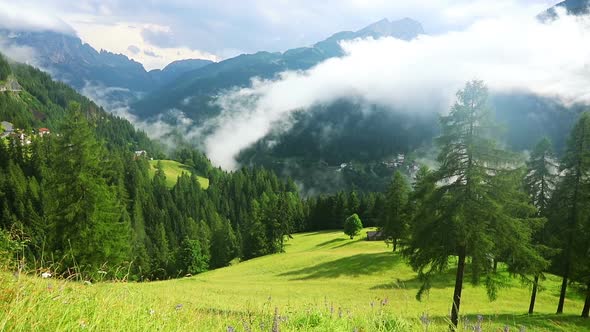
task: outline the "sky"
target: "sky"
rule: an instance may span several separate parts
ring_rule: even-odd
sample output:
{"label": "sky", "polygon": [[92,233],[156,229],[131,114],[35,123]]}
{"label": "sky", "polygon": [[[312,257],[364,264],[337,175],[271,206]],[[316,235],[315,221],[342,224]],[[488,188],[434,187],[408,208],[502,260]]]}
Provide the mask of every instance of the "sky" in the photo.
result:
{"label": "sky", "polygon": [[458,0],[452,1],[430,0],[393,1],[389,0],[218,0],[23,0],[16,1],[0,0],[0,27],[34,29],[50,29],[75,34],[95,48],[123,54],[143,64],[148,70],[162,67],[175,60],[190,58],[199,58],[217,61],[245,53],[253,53],[259,51],[280,51],[313,44],[339,31],[360,29],[384,17],[393,20],[408,17],[420,21],[428,34],[439,34],[463,29],[478,20],[498,16],[502,13],[518,11],[537,13],[559,2],[554,0]]}

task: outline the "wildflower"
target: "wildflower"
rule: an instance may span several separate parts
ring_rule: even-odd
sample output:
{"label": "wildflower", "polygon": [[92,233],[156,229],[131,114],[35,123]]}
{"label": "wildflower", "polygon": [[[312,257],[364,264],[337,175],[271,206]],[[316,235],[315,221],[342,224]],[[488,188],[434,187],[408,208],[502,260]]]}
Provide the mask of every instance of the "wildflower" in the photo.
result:
{"label": "wildflower", "polygon": [[227,328],[227,332],[235,332],[235,328],[231,326],[228,326]]}
{"label": "wildflower", "polygon": [[178,304],[175,306],[175,310],[178,311],[182,309],[183,307],[183,305],[182,304]]}
{"label": "wildflower", "polygon": [[526,327],[521,325],[519,328],[519,332],[526,332]]}
{"label": "wildflower", "polygon": [[154,315],[155,314],[155,310],[151,309],[149,311],[149,315]]}
{"label": "wildflower", "polygon": [[49,272],[43,272],[41,275],[42,278],[51,278],[52,274]]}
{"label": "wildflower", "polygon": [[278,307],[275,307],[275,311],[273,321],[272,332],[279,332],[280,330],[279,331],[280,318],[279,314]]}
{"label": "wildflower", "polygon": [[388,304],[388,299],[386,298],[381,301],[381,305],[384,306]]}
{"label": "wildflower", "polygon": [[423,325],[424,325],[428,326],[430,323],[430,321],[427,314],[425,313],[423,313],[420,318],[421,321]]}
{"label": "wildflower", "polygon": [[503,329],[504,332],[509,332],[510,330],[510,329],[508,325],[505,325]]}
{"label": "wildflower", "polygon": [[340,306],[338,309],[338,317],[341,318],[342,318],[343,314],[342,308]]}
{"label": "wildflower", "polygon": [[374,306],[374,301],[371,301],[370,304],[371,308],[375,307]]}
{"label": "wildflower", "polygon": [[484,319],[483,315],[477,315],[477,320],[475,324],[474,326],[473,324],[473,331],[477,332],[481,332],[482,330],[482,323]]}
{"label": "wildflower", "polygon": [[88,326],[87,325],[85,321],[84,320],[80,320],[79,323],[81,328],[84,329]]}

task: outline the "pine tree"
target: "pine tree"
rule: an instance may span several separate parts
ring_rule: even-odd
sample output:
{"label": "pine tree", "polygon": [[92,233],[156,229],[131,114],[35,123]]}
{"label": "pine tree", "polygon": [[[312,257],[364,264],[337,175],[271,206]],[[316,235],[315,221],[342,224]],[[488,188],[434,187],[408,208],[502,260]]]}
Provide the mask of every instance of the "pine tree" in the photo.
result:
{"label": "pine tree", "polygon": [[[533,205],[537,208],[539,217],[547,218],[547,212],[552,194],[556,185],[558,166],[552,151],[551,144],[548,138],[543,138],[536,146],[532,152],[529,160],[527,163],[527,172],[524,181],[524,185]],[[535,301],[541,274],[537,273],[534,277],[529,308],[529,315],[534,312]],[[545,243],[543,237],[543,229],[535,235],[535,244],[542,247]]]}
{"label": "pine tree", "polygon": [[543,259],[531,248],[530,239],[532,230],[524,216],[513,215],[514,208],[507,205],[526,205],[526,202],[515,202],[513,192],[518,187],[502,166],[510,158],[505,152],[497,148],[492,140],[488,138],[493,127],[489,118],[487,102],[487,90],[482,81],[471,81],[457,93],[457,100],[449,115],[441,117],[442,134],[437,142],[441,150],[438,157],[440,168],[431,175],[430,182],[437,185],[422,208],[428,210],[419,212],[424,218],[415,221],[407,248],[404,252],[412,266],[424,281],[419,297],[429,286],[430,275],[446,270],[451,256],[457,256],[455,288],[452,301],[451,322],[455,328],[458,323],[467,256],[471,257],[472,282],[477,283],[482,274],[486,274],[486,284],[490,300],[496,296],[497,285],[494,280],[488,255],[497,251],[496,243],[500,238],[514,247],[510,261],[514,272],[521,273],[530,265],[540,263]]}
{"label": "pine tree", "polygon": [[359,214],[361,213],[360,208],[361,203],[359,199],[358,195],[356,191],[351,191],[348,198],[348,215],[355,213]]}
{"label": "pine tree", "polygon": [[392,179],[386,198],[386,208],[384,218],[384,223],[382,226],[382,230],[385,236],[392,239],[393,247],[393,251],[396,251],[398,240],[404,238],[407,232],[408,222],[407,208],[408,196],[410,189],[405,177],[398,171],[396,171]]}

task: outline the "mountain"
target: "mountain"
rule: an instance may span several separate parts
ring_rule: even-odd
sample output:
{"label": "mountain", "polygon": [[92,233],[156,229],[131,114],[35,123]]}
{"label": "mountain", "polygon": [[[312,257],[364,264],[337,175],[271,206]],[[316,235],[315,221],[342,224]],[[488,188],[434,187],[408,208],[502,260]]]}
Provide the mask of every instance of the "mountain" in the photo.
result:
{"label": "mountain", "polygon": [[[430,142],[438,133],[438,119],[435,114],[419,116],[397,111],[393,108],[371,105],[372,111],[367,113],[362,106],[346,100],[340,100],[330,105],[315,106],[311,111],[294,114],[294,126],[288,131],[280,134],[271,133],[249,148],[239,153],[238,160],[242,165],[253,166],[261,165],[283,175],[292,177],[311,193],[358,189],[368,191],[383,191],[386,187],[399,154],[407,155],[407,162],[403,166],[406,171],[410,170],[418,160],[427,160],[432,157],[429,153]],[[251,77],[271,78],[284,70],[304,70],[330,57],[337,57],[343,54],[338,42],[355,38],[393,36],[407,40],[425,32],[420,24],[410,19],[396,21],[382,20],[355,32],[347,31],[337,33],[313,46],[294,49],[281,53],[259,52],[255,54],[243,55],[188,72],[174,82],[161,88],[133,105],[133,112],[143,119],[157,117],[173,109],[182,111],[197,124],[217,115],[219,111],[211,102],[221,90],[250,85]],[[558,153],[562,151],[566,138],[582,107],[576,106],[569,108],[554,100],[524,93],[493,95],[491,103],[496,112],[496,119],[506,130],[504,144],[517,151],[530,149],[542,135],[550,136]]]}
{"label": "mountain", "polygon": [[556,9],[565,9],[568,14],[578,15],[582,15],[590,13],[590,0],[567,0],[559,3],[537,16],[542,20],[552,19],[556,17],[557,14]]}
{"label": "mountain", "polygon": [[171,63],[162,69],[155,69],[148,72],[155,84],[155,85],[160,86],[169,83],[173,81],[183,74],[206,66],[213,63],[213,61],[200,59],[187,59],[183,60],[178,60]]}
{"label": "mountain", "polygon": [[136,98],[138,94],[144,94],[174,80],[184,73],[207,65],[212,62],[207,60],[193,59],[175,61],[162,70],[154,70],[147,72],[141,63],[135,61],[122,54],[116,54],[103,50],[98,51],[88,44],[83,42],[76,36],[50,31],[20,31],[0,30],[0,37],[7,45],[32,48],[34,55],[34,59],[28,59],[41,68],[51,73],[52,77],[70,85],[79,91],[84,91],[85,88],[96,86],[103,88],[110,88],[111,98]]}
{"label": "mountain", "polygon": [[185,73],[175,81],[152,93],[132,106],[132,111],[138,116],[145,119],[154,117],[173,109],[181,110],[191,118],[199,122],[217,114],[218,110],[210,105],[213,96],[222,90],[237,86],[242,87],[248,85],[252,77],[271,78],[278,73],[288,70],[305,70],[329,58],[344,55],[339,42],[345,40],[369,37],[377,38],[390,36],[406,40],[410,40],[425,32],[420,23],[408,18],[392,21],[384,19],[357,31],[345,31],[334,34],[325,40],[308,47],[304,47],[288,50],[283,53],[260,52],[253,54],[245,54],[198,69]]}

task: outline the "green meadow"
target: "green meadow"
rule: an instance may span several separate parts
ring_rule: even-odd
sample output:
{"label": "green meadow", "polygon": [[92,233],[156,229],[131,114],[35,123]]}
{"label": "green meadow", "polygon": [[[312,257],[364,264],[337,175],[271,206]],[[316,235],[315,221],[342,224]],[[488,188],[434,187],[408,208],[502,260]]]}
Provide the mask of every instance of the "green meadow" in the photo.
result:
{"label": "green meadow", "polygon": [[[2,274],[0,282],[0,330],[5,331],[239,331],[448,331],[450,305],[454,282],[454,269],[436,279],[430,292],[420,302],[414,298],[420,285],[416,275],[400,256],[380,241],[367,243],[362,236],[352,240],[340,231],[295,234],[286,247],[286,252],[237,263],[228,267],[181,279],[140,283],[114,282],[94,283],[72,280],[45,279],[24,275]],[[506,286],[500,290],[497,301],[489,302],[484,285],[476,287],[469,285],[464,288],[459,330],[476,331],[479,327],[483,331],[590,331],[590,321],[578,317],[584,301],[574,287],[570,287],[564,315],[553,315],[557,304],[560,278],[550,275],[542,283],[543,289],[538,295],[535,315],[527,315],[530,289],[518,279],[513,279],[506,275]]]}
{"label": "green meadow", "polygon": [[[192,168],[176,161],[170,160],[150,160],[150,175],[153,177],[156,171],[156,167],[159,161],[166,176],[166,184],[171,188],[176,184],[177,178],[183,174],[192,174],[193,170]],[[198,181],[202,189],[207,189],[209,186],[209,179],[201,176],[197,176]]]}

